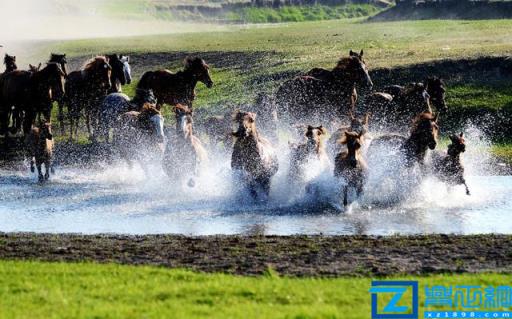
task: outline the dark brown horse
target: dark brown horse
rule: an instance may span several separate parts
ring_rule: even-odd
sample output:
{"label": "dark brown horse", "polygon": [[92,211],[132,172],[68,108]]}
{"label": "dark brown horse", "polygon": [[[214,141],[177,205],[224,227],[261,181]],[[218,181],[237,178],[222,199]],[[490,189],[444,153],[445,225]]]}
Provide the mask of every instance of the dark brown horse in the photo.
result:
{"label": "dark brown horse", "polygon": [[[33,173],[35,171],[34,164],[37,167],[39,183],[49,179],[50,175],[50,171],[54,173],[52,162],[53,152],[53,135],[51,131],[51,124],[48,122],[41,122],[38,127],[33,127],[30,132],[26,140],[30,159],[30,168]],[[42,164],[45,164],[45,175],[42,174]]]}
{"label": "dark brown horse", "polygon": [[275,102],[279,110],[288,117],[291,122],[306,120],[318,122],[331,122],[335,119],[348,115],[350,111],[354,112],[355,105],[357,98],[356,87],[372,87],[373,85],[363,58],[363,51],[359,54],[350,51],[349,57],[343,58],[339,60],[335,68],[331,71],[319,69],[314,69],[309,72],[309,75],[299,76],[282,84],[275,95]]}
{"label": "dark brown horse", "polygon": [[309,125],[306,130],[305,136],[307,140],[303,143],[297,144],[291,144],[289,176],[290,180],[295,180],[303,176],[304,165],[311,159],[317,160],[326,163],[329,161],[325,149],[323,141],[327,132],[323,126],[316,127]]}
{"label": "dark brown horse", "polygon": [[5,53],[4,60],[5,69],[4,73],[6,73],[14,71],[18,69],[16,63],[16,58],[17,57],[6,54]]}
{"label": "dark brown horse", "polygon": [[427,90],[427,86],[422,83],[411,83],[404,87],[396,86],[389,86],[383,89],[384,92],[376,92],[366,97],[365,102],[366,111],[373,113],[373,122],[379,125],[393,129],[399,129],[408,126],[411,120],[418,114],[424,112],[432,112],[430,104],[430,96]]}
{"label": "dark brown horse", "polygon": [[207,160],[207,154],[199,139],[193,133],[193,124],[192,111],[186,106],[179,104],[175,106],[176,126],[176,132],[175,136],[168,136],[168,138],[163,160],[163,167],[166,174],[173,180],[181,180],[188,177],[188,185],[192,187],[195,183],[193,177],[198,174],[199,165]]}
{"label": "dark brown horse", "polygon": [[437,145],[437,141],[439,130],[437,122],[438,120],[438,114],[434,114],[430,112],[422,112],[413,121],[411,131],[409,137],[405,137],[401,135],[393,134],[384,135],[373,139],[369,147],[368,153],[372,155],[372,149],[374,146],[385,145],[391,148],[398,148],[404,157],[404,164],[406,167],[410,167],[417,163],[423,166],[425,162],[425,156],[428,149],[434,150]]}
{"label": "dark brown horse", "polygon": [[278,171],[278,162],[276,153],[269,141],[260,136],[256,128],[256,114],[248,112],[237,111],[234,119],[238,127],[237,131],[232,133],[236,140],[233,149],[231,160],[231,167],[238,182],[242,182],[248,189],[252,197],[256,199],[262,194],[264,200],[269,196],[271,179]]}
{"label": "dark brown horse", "polygon": [[174,106],[178,104],[187,105],[192,109],[192,105],[195,98],[195,88],[198,82],[204,83],[208,88],[212,88],[213,82],[210,77],[209,70],[209,66],[200,58],[187,57],[184,62],[184,70],[173,73],[168,70],[149,71],[144,73],[136,88],[143,89],[152,89],[158,101],[157,108],[160,109],[165,103]]}
{"label": "dark brown horse", "polygon": [[95,130],[97,127],[97,120],[99,117],[100,106],[101,102],[106,96],[108,91],[111,87],[111,80],[110,80],[112,68],[108,62],[107,58],[103,56],[98,56],[88,61],[82,70],[70,72],[66,82],[66,92],[65,101],[67,106],[70,123],[70,139],[76,138],[78,133],[78,128],[81,112],[85,111],[86,122],[89,135],[92,138],[91,121]]}
{"label": "dark brown horse", "polygon": [[464,176],[464,167],[462,164],[460,156],[465,150],[465,140],[462,133],[459,135],[451,135],[450,138],[451,142],[446,153],[434,153],[432,164],[433,173],[441,180],[451,185],[464,185],[466,190],[466,194],[470,196],[470,192]]}
{"label": "dark brown horse", "polygon": [[146,156],[154,152],[159,152],[164,141],[163,125],[164,121],[163,117],[160,112],[153,106],[148,103],[142,107],[141,112],[135,111],[130,111],[120,115],[114,127],[114,146],[118,151],[122,159],[126,160],[130,168],[134,160],[139,161],[145,169],[145,164]]}
{"label": "dark brown horse", "polygon": [[23,131],[26,136],[30,131],[31,127],[37,116],[43,116],[45,121],[49,122],[51,114],[52,102],[61,97],[64,93],[64,74],[59,64],[55,63],[48,63],[44,68],[36,72],[24,71],[14,71],[5,75],[2,80],[2,87],[0,87],[1,99],[1,103],[0,107],[2,134],[6,134],[9,121],[9,113],[12,107],[17,111],[20,117],[23,113]]}
{"label": "dark brown horse", "polygon": [[346,131],[338,142],[346,146],[346,150],[340,152],[335,158],[335,162],[334,173],[335,177],[344,177],[346,184],[343,189],[343,203],[346,207],[348,203],[348,189],[352,187],[356,190],[356,194],[358,197],[362,194],[364,183],[367,173],[367,165],[361,154],[362,139],[363,133],[361,132],[348,132]]}

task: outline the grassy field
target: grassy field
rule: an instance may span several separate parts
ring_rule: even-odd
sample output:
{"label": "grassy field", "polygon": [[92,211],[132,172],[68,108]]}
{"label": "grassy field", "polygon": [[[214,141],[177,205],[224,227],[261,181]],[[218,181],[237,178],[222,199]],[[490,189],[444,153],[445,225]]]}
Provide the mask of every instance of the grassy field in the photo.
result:
{"label": "grassy field", "polygon": [[[267,275],[259,277],[244,277],[220,274],[205,274],[182,270],[173,270],[153,267],[89,264],[0,261],[0,318],[305,318],[370,318],[370,278],[339,278],[331,279],[278,277],[270,269]],[[445,286],[458,284],[499,286],[510,282],[510,275],[501,274],[451,275],[447,274],[422,277],[396,279],[420,280],[420,307],[422,307],[424,295],[422,287],[436,284]]]}
{"label": "grassy field", "polygon": [[[504,56],[512,53],[512,20],[493,20],[471,21],[440,20],[367,23],[359,19],[352,19],[263,25],[227,26],[223,31],[203,32],[109,39],[93,39],[59,42],[46,42],[37,44],[27,60],[36,61],[45,58],[49,51],[60,51],[72,56],[84,57],[107,52],[119,52],[142,56],[154,53],[193,53],[203,57],[212,67],[212,77],[216,86],[207,90],[202,84],[198,85],[195,107],[206,110],[210,113],[218,113],[230,104],[251,103],[256,92],[265,91],[270,92],[276,89],[280,82],[312,67],[331,68],[340,56],[345,56],[350,49],[365,49],[365,57],[370,69],[395,67],[446,59],[476,58],[486,56]],[[472,110],[483,110],[493,112],[512,109],[512,92],[509,80],[467,79],[462,78],[448,81],[447,101],[451,110],[463,110],[455,114],[465,114]],[[149,68],[167,68],[175,70],[181,67],[181,57],[167,60],[160,60],[150,66],[134,61],[135,79]],[[137,81],[125,90],[131,95]],[[375,82],[377,87],[389,84]],[[500,150],[498,154],[510,154]]]}

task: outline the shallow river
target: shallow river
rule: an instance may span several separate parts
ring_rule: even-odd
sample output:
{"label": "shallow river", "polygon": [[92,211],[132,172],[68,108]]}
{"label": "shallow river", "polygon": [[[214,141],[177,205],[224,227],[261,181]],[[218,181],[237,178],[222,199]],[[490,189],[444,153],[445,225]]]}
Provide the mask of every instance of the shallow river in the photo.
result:
{"label": "shallow river", "polygon": [[399,199],[392,203],[388,202],[391,197],[394,201],[397,188],[381,181],[372,186],[368,186],[365,195],[345,210],[340,204],[339,184],[326,174],[318,174],[311,179],[317,191],[315,195],[305,195],[303,186],[292,187],[283,174],[275,178],[270,199],[265,203],[253,203],[248,196],[236,192],[241,187],[231,182],[228,163],[223,163],[200,178],[194,188],[173,183],[156,168],[153,176],[147,177],[140,168],[129,169],[121,164],[92,171],[69,168],[58,169],[56,175],[46,185],[39,185],[36,181],[36,176],[28,171],[16,171],[0,170],[0,232],[52,232],[144,234],[167,233],[194,235],[222,234],[368,234],[454,233],[463,234],[488,233],[512,233],[512,176],[494,176],[470,175],[467,179],[472,195],[468,197],[461,186],[450,188],[429,176],[413,186],[398,185]]}

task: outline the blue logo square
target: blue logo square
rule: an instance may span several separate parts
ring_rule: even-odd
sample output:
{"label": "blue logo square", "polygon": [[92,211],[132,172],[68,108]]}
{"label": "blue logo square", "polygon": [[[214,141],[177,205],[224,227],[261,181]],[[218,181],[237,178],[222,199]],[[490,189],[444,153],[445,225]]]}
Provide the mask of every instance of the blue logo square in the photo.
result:
{"label": "blue logo square", "polygon": [[[370,292],[371,292],[371,304],[372,310],[371,319],[418,319],[418,281],[372,281]],[[394,294],[392,298],[380,313],[378,313],[378,294],[380,293]],[[397,306],[398,302],[401,301],[404,294],[409,288],[412,288],[412,300],[410,300],[409,306]],[[407,313],[411,309],[412,313]]]}

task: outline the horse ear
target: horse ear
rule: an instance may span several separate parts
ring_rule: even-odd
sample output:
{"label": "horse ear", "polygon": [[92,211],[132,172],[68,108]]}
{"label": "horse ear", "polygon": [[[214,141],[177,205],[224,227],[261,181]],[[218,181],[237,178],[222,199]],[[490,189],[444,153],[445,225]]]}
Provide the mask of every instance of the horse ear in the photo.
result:
{"label": "horse ear", "polygon": [[252,112],[247,113],[249,114],[250,118],[254,121],[256,120],[257,114]]}
{"label": "horse ear", "polygon": [[361,49],[359,56],[361,58],[362,58],[364,53],[363,49]]}
{"label": "horse ear", "polygon": [[461,138],[463,138],[463,132],[461,132],[459,136]]}
{"label": "horse ear", "polygon": [[349,56],[354,56],[357,54],[351,50],[350,49]]}
{"label": "horse ear", "polygon": [[320,131],[320,132],[323,136],[324,135],[328,132],[327,131],[323,126],[324,125],[321,125],[316,128]]}

